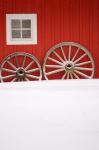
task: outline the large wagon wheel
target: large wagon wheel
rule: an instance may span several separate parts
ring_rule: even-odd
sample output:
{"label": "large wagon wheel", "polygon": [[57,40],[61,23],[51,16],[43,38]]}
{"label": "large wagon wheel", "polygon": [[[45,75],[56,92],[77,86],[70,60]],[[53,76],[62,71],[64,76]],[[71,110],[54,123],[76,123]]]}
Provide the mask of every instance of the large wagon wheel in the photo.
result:
{"label": "large wagon wheel", "polygon": [[47,53],[45,57],[43,67],[43,71],[45,79],[77,79],[84,78],[89,79],[93,78],[94,74],[94,61],[90,53],[86,48],[81,45],[77,43],[71,42],[63,42],[51,48]]}
{"label": "large wagon wheel", "polygon": [[27,53],[21,52],[18,52],[11,54],[5,58],[2,62],[0,67],[1,73],[1,81],[4,82],[9,81],[13,82],[18,81],[26,81],[37,80],[41,80],[42,76],[42,70],[38,60],[32,55]]}

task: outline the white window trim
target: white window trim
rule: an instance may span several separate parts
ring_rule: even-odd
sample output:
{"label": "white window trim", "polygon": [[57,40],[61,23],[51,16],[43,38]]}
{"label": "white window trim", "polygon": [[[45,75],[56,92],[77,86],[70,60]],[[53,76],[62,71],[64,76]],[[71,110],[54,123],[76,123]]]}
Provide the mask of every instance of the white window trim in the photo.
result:
{"label": "white window trim", "polygon": [[[6,41],[7,45],[22,45],[20,44],[25,45],[29,45],[32,44],[30,45],[37,44],[37,14],[6,14]],[[30,19],[31,21],[31,38],[27,39],[28,38],[18,39],[12,39],[11,34],[11,20],[14,19],[21,19],[19,20],[26,19]]]}

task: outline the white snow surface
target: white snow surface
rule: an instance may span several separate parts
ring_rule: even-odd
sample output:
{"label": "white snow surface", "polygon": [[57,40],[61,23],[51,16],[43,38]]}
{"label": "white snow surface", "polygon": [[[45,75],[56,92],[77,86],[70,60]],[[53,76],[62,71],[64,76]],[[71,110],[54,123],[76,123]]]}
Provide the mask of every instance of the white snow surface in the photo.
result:
{"label": "white snow surface", "polygon": [[65,80],[57,81],[59,80],[53,81],[40,81],[26,82],[0,83],[0,150],[99,150],[99,79],[91,79],[85,80]]}

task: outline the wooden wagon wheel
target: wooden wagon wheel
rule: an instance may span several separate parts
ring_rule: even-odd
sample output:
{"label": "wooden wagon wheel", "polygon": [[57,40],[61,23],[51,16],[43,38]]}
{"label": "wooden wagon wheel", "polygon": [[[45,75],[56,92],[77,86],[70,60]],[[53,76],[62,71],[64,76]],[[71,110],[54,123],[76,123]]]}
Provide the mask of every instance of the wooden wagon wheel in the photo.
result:
{"label": "wooden wagon wheel", "polygon": [[18,52],[11,54],[5,58],[2,62],[0,67],[1,73],[1,81],[4,82],[8,81],[12,82],[19,81],[26,81],[37,80],[41,80],[42,76],[42,71],[39,61],[32,55],[27,53],[21,52]]}
{"label": "wooden wagon wheel", "polygon": [[44,60],[43,67],[43,71],[45,79],[77,79],[84,78],[89,79],[93,78],[94,74],[94,70],[95,66],[94,65],[94,61],[90,53],[86,48],[81,45],[77,43],[71,42],[63,42],[51,48],[47,53]]}

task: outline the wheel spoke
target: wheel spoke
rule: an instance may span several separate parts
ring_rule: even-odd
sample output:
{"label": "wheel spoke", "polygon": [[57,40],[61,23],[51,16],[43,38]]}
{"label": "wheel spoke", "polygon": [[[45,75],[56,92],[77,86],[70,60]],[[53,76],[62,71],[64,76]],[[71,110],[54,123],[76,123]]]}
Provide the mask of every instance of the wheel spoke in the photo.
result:
{"label": "wheel spoke", "polygon": [[60,65],[62,65],[64,64],[50,57],[48,57],[48,59]]}
{"label": "wheel spoke", "polygon": [[29,69],[34,62],[32,60],[25,69],[25,71]]}
{"label": "wheel spoke", "polygon": [[76,70],[82,70],[89,71],[93,71],[93,68],[89,68],[81,67],[75,67]]}
{"label": "wheel spoke", "polygon": [[71,46],[69,46],[69,52],[68,57],[68,61],[70,61],[71,53]]}
{"label": "wheel spoke", "polygon": [[23,78],[19,80],[21,81],[21,82],[25,80]]}
{"label": "wheel spoke", "polygon": [[26,74],[26,77],[35,79],[39,79],[39,76],[29,75],[31,74]]}
{"label": "wheel spoke", "polygon": [[80,49],[79,47],[74,55],[74,58],[73,56],[72,61],[74,61],[77,56],[78,53]]}
{"label": "wheel spoke", "polygon": [[2,77],[0,77],[0,81],[2,84],[3,80]]}
{"label": "wheel spoke", "polygon": [[75,66],[79,66],[89,64],[92,62],[90,61],[85,61],[87,62],[83,62],[81,63],[75,64]]}
{"label": "wheel spoke", "polygon": [[75,64],[87,55],[85,52],[83,55],[73,62],[75,63]]}
{"label": "wheel spoke", "polygon": [[14,82],[18,79],[16,78],[15,78],[10,81],[13,82]]}
{"label": "wheel spoke", "polygon": [[20,77],[17,81],[20,82],[21,81]]}
{"label": "wheel spoke", "polygon": [[15,70],[17,70],[16,66],[9,61],[6,62]]}
{"label": "wheel spoke", "polygon": [[62,54],[64,58],[65,61],[67,61],[67,60],[63,47],[61,45],[60,49],[61,47]]}
{"label": "wheel spoke", "polygon": [[15,75],[10,75],[2,77],[3,81],[5,79],[9,79],[10,78],[15,77]]}
{"label": "wheel spoke", "polygon": [[77,70],[74,70],[74,71],[83,77],[88,78],[86,79],[90,79],[90,76],[87,75]]}
{"label": "wheel spoke", "polygon": [[25,77],[26,82],[27,81],[31,81],[29,79]]}
{"label": "wheel spoke", "polygon": [[62,77],[62,80],[64,80],[67,74],[67,73],[66,71]]}
{"label": "wheel spoke", "polygon": [[50,75],[60,72],[64,71],[64,68],[60,69],[59,69],[46,73],[46,75]]}
{"label": "wheel spoke", "polygon": [[34,72],[39,71],[39,68],[34,68],[36,69],[32,69],[25,72],[27,73],[31,73]]}
{"label": "wheel spoke", "polygon": [[19,64],[17,56],[15,54],[15,59],[17,67],[19,67]]}
{"label": "wheel spoke", "polygon": [[67,79],[69,79],[69,71],[67,74]]}
{"label": "wheel spoke", "polygon": [[25,55],[23,60],[22,67],[24,68],[26,60],[26,55]]}
{"label": "wheel spoke", "polygon": [[59,65],[45,65],[45,67],[50,68],[63,68],[63,66]]}
{"label": "wheel spoke", "polygon": [[53,52],[57,57],[58,58],[59,58],[61,62],[65,62],[64,61],[59,55],[57,52],[53,51]]}
{"label": "wheel spoke", "polygon": [[72,74],[77,78],[75,79],[79,79],[79,77],[76,73],[72,72]]}
{"label": "wheel spoke", "polygon": [[16,73],[16,71],[14,70],[9,69],[5,68],[0,69],[3,71],[5,71],[11,73]]}
{"label": "wheel spoke", "polygon": [[73,78],[73,76],[71,72],[70,71],[70,76],[72,80]]}
{"label": "wheel spoke", "polygon": [[0,71],[0,82],[2,82],[1,72],[1,68]]}

